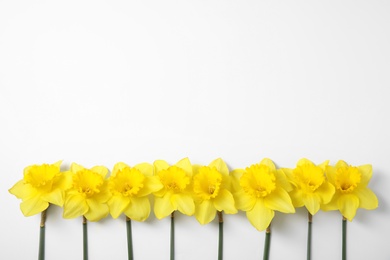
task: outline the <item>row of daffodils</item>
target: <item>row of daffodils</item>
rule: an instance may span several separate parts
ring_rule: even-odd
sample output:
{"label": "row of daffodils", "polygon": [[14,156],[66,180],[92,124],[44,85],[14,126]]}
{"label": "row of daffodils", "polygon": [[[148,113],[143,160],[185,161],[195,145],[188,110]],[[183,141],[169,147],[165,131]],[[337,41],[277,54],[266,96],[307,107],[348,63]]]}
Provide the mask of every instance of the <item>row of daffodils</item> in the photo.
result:
{"label": "row of daffodils", "polygon": [[239,210],[245,211],[250,223],[259,231],[266,230],[263,260],[269,260],[270,236],[270,225],[276,211],[284,213],[294,213],[297,207],[306,207],[308,214],[308,235],[307,260],[311,258],[311,228],[312,216],[320,210],[339,210],[343,220],[342,259],[346,260],[346,220],[352,221],[358,208],[371,210],[377,208],[378,200],[375,194],[367,187],[372,175],[372,165],[352,166],[341,160],[334,165],[328,165],[328,161],[317,165],[306,159],[300,159],[294,169],[283,168],[277,169],[271,159],[265,159],[244,169],[229,170],[223,159],[216,159],[206,166],[191,164],[189,158],[184,158],[172,166],[162,160],[157,160],[153,164],[145,163],[138,164],[132,167],[123,163],[117,163],[108,178],[109,169],[100,165],[88,169],[76,163],[71,164],[69,171],[60,171],[61,161],[54,164],[33,165],[25,168],[23,179],[17,182],[9,191],[22,201],[20,207],[25,217],[41,213],[40,243],[38,260],[44,260],[44,246],[46,209],[52,204],[63,207],[63,218],[83,217],[83,259],[88,260],[87,220],[97,221],[110,215],[116,219],[122,214],[126,215],[128,248],[128,259],[133,260],[133,251],[131,229],[131,220],[144,221],[150,216],[151,210],[150,198],[154,198],[154,215],[159,219],[171,216],[170,260],[174,260],[174,215],[176,211],[189,216],[194,215],[201,224],[208,224],[218,215],[219,227],[218,260],[223,260],[223,214],[235,214]]}
{"label": "row of daffodils", "polygon": [[25,168],[23,179],[17,182],[9,191],[22,201],[20,208],[25,216],[30,216],[44,211],[51,204],[63,207],[63,218],[74,218],[83,216],[90,221],[97,221],[111,214],[112,218],[117,218],[123,213],[132,220],[143,221],[149,217],[151,210],[149,194],[154,194],[154,214],[160,220],[176,210],[188,216],[194,215],[201,224],[207,224],[215,218],[217,210],[232,215],[239,210],[245,211],[250,222],[258,230],[265,230],[273,219],[275,211],[286,213],[295,213],[295,207],[305,206],[312,216],[320,210],[339,210],[344,217],[351,221],[354,217],[358,208],[372,210],[378,206],[377,197],[367,186],[372,175],[372,165],[352,166],[343,161],[338,161],[335,166],[328,165],[328,161],[317,165],[306,159],[299,160],[295,169],[282,168],[278,170],[270,159],[263,159],[260,163],[252,165],[244,169],[236,169],[230,172],[223,159],[215,159],[208,166],[192,165],[187,157],[172,166],[162,160],[157,160],[153,164],[143,163],[131,167],[123,163],[117,163],[107,179],[109,170],[101,165],[88,169],[76,163],[71,164],[69,171],[60,172],[61,161],[54,164],[33,165]]}

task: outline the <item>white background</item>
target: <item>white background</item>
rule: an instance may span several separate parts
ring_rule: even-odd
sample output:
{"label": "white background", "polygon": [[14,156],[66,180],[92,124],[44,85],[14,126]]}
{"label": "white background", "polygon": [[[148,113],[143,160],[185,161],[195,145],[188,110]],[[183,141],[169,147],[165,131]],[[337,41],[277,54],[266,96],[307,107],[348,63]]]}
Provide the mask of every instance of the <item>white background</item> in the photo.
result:
{"label": "white background", "polygon": [[[111,169],[116,162],[123,161],[131,165],[163,158],[172,164],[187,155],[193,163],[206,164],[221,156],[231,169],[246,167],[268,156],[280,167],[293,167],[300,158],[305,157],[317,163],[329,159],[333,165],[340,158],[354,165],[372,163],[374,171],[370,186],[379,198],[379,209],[372,211],[358,210],[356,218],[348,226],[348,259],[390,259],[389,171],[390,117],[390,1],[168,1],[0,1],[0,158],[1,162],[0,201],[0,259],[37,259],[39,227],[39,215],[25,218],[19,210],[20,201],[8,193],[8,189],[22,177],[23,168],[32,164],[53,163],[61,159],[66,170],[73,161],[85,166],[104,165]],[[177,214],[176,229],[176,260],[217,259],[218,222],[202,226],[193,218]],[[295,215],[277,214],[273,221],[270,260],[301,260],[306,258],[306,211],[300,208]],[[46,260],[82,259],[82,232],[81,219],[63,220],[61,208],[51,208],[48,213],[46,240]],[[225,217],[224,260],[262,259],[264,234],[255,230],[242,213]],[[124,217],[114,220],[110,218],[89,225],[90,259],[127,259]],[[135,259],[169,259],[169,218],[159,221],[153,215],[144,223],[133,223]],[[341,218],[338,212],[319,212],[313,219],[313,260],[341,259]]]}

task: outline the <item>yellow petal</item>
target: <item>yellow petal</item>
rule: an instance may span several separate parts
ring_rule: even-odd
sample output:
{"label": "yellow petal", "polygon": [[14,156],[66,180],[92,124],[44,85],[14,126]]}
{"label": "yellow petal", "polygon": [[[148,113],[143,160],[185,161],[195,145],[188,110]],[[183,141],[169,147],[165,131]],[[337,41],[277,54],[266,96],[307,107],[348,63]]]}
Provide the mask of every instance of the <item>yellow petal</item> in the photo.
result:
{"label": "yellow petal", "polygon": [[252,210],[255,205],[256,201],[256,199],[251,196],[247,195],[242,189],[237,192],[234,193],[234,197],[235,203],[236,208],[241,210],[246,211]]}
{"label": "yellow petal", "polygon": [[153,163],[154,169],[154,174],[158,174],[157,173],[170,167],[170,166],[166,161],[162,160],[157,160]]}
{"label": "yellow petal", "polygon": [[95,166],[90,169],[90,170],[101,175],[104,179],[105,178],[108,172],[109,172],[107,168],[103,166]]}
{"label": "yellow petal", "polygon": [[378,207],[378,199],[374,192],[368,188],[357,188],[354,193],[359,199],[359,207],[369,210],[372,210]]}
{"label": "yellow petal", "polygon": [[305,158],[300,159],[297,163],[297,166],[300,166],[308,164],[312,165],[316,165],[314,163],[309,160]]}
{"label": "yellow petal", "polygon": [[258,230],[261,231],[265,230],[270,224],[274,216],[274,211],[266,207],[261,199],[258,199],[254,206],[252,210],[246,212],[247,217],[252,225]]}
{"label": "yellow petal", "polygon": [[146,176],[153,176],[154,171],[153,173],[154,167],[149,163],[142,163],[135,165],[134,168],[138,169],[140,172]]}
{"label": "yellow petal", "polygon": [[290,191],[294,188],[288,180],[287,176],[286,176],[284,171],[280,169],[279,169],[275,171],[276,182],[276,186],[279,187],[280,187],[287,191]]}
{"label": "yellow petal", "polygon": [[320,208],[320,198],[315,194],[305,194],[307,195],[303,196],[303,201],[305,206],[310,213],[311,215],[315,215],[318,211]]}
{"label": "yellow petal", "polygon": [[58,189],[56,189],[49,193],[42,195],[42,199],[48,202],[56,205],[62,207],[64,203],[64,193],[62,190]]}
{"label": "yellow petal", "polygon": [[329,160],[328,160],[326,161],[325,161],[322,163],[318,165],[321,169],[325,171],[325,170],[329,163]]}
{"label": "yellow petal", "polygon": [[109,208],[109,211],[111,215],[114,219],[118,218],[123,212],[126,207],[128,206],[130,201],[129,198],[121,196],[122,195],[118,195],[116,196],[112,196],[110,200],[108,200],[107,204]]}
{"label": "yellow petal", "polygon": [[89,209],[84,215],[88,220],[93,222],[96,221],[97,221],[105,217],[109,214],[109,209],[107,205],[108,204],[99,203],[98,201],[91,199],[87,199],[87,203],[89,207]]}
{"label": "yellow petal", "polygon": [[23,173],[25,175],[28,173],[32,166],[32,165],[25,167]]}
{"label": "yellow petal", "polygon": [[111,176],[115,176],[116,175],[118,171],[122,170],[123,168],[130,167],[130,166],[122,162],[119,162],[115,164],[113,168],[113,170],[111,174]]}
{"label": "yellow petal", "polygon": [[358,166],[359,172],[360,172],[362,176],[361,177],[361,184],[364,186],[366,186],[369,182],[372,176],[372,165],[368,164],[366,165]]}
{"label": "yellow petal", "polygon": [[189,159],[187,158],[183,158],[185,159],[182,159],[174,165],[184,170],[188,176],[192,176],[193,174],[192,170],[192,166]]}
{"label": "yellow petal", "polygon": [[193,199],[190,195],[186,194],[173,194],[171,198],[171,202],[174,208],[181,212],[182,213],[189,216],[193,215],[195,211],[195,207]]}
{"label": "yellow petal", "polygon": [[24,180],[20,180],[11,188],[9,190],[10,193],[14,195],[18,198],[24,200],[32,197],[36,195],[37,193],[35,189],[30,186],[32,185],[28,184],[24,184]]}
{"label": "yellow petal", "polygon": [[229,170],[225,162],[220,158],[213,160],[209,165],[209,167],[216,167],[217,171],[224,175],[229,175]]}
{"label": "yellow petal", "polygon": [[301,191],[296,189],[293,189],[289,194],[290,196],[294,207],[298,208],[299,207],[303,207],[305,205],[303,199],[303,195]]}
{"label": "yellow petal", "polygon": [[41,196],[35,196],[31,198],[23,201],[20,205],[20,208],[22,212],[25,216],[31,216],[39,213],[43,211],[48,208],[49,204],[48,202],[44,201],[39,197]]}
{"label": "yellow petal", "polygon": [[204,166],[196,164],[194,165],[192,165],[192,169],[194,177],[197,173],[198,174],[200,168]]}
{"label": "yellow petal", "polygon": [[275,164],[274,164],[272,160],[268,158],[264,158],[260,163],[261,165],[265,165],[269,167],[272,170],[276,170]]}
{"label": "yellow petal", "polygon": [[76,163],[72,163],[70,167],[70,169],[73,173],[77,173],[77,172],[82,170],[85,169],[84,167]]}
{"label": "yellow petal", "polygon": [[157,197],[162,197],[166,195],[167,191],[167,188],[166,190],[163,186],[163,188],[153,193],[154,196]]}
{"label": "yellow petal", "polygon": [[84,215],[88,210],[88,206],[86,202],[84,197],[78,194],[74,195],[66,196],[66,199],[64,205],[63,217],[68,219],[71,218],[75,218]]}
{"label": "yellow petal", "polygon": [[337,170],[337,168],[332,166],[327,166],[325,172],[327,179],[330,183],[334,185],[335,183],[335,178]]}
{"label": "yellow petal", "polygon": [[345,194],[341,196],[340,197],[338,201],[338,207],[342,215],[350,221],[352,221],[352,220],[356,214],[357,209],[359,206],[359,198],[352,194]]}
{"label": "yellow petal", "polygon": [[335,165],[336,168],[344,167],[348,167],[348,165],[345,161],[341,160],[339,160]]}
{"label": "yellow petal", "polygon": [[172,205],[170,201],[171,193],[167,192],[164,197],[155,197],[154,210],[154,211],[156,218],[161,219],[171,214],[175,209]]}
{"label": "yellow petal", "polygon": [[203,225],[208,223],[212,221],[215,217],[216,213],[216,210],[213,204],[210,200],[206,200],[201,203],[197,205],[196,204],[195,216],[199,223]]}
{"label": "yellow petal", "polygon": [[100,203],[105,203],[110,199],[111,195],[111,194],[108,187],[108,182],[106,181],[105,180],[103,184],[100,188],[100,192],[93,195],[93,199]]}
{"label": "yellow petal", "polygon": [[215,208],[219,211],[223,211],[227,214],[233,214],[237,213],[237,209],[235,207],[235,202],[233,196],[229,191],[225,189],[221,189],[218,195],[213,201]]}
{"label": "yellow petal", "polygon": [[231,179],[232,191],[235,192],[241,189],[239,183],[241,177],[244,172],[244,169],[236,169],[231,172],[230,173]]}
{"label": "yellow petal", "polygon": [[327,211],[336,210],[340,209],[338,207],[338,200],[340,196],[340,194],[336,192],[329,203],[325,204],[321,204],[320,207],[322,210]]}
{"label": "yellow petal", "polygon": [[125,215],[129,217],[130,219],[138,221],[144,221],[149,217],[150,213],[150,203],[148,198],[147,197],[143,197],[141,198],[131,198],[131,200],[128,206],[124,211]]}
{"label": "yellow petal", "polygon": [[141,197],[149,195],[151,193],[156,192],[162,189],[163,187],[163,186],[160,181],[159,181],[157,176],[146,176],[145,180],[144,181],[144,187],[137,193],[137,197]]}
{"label": "yellow petal", "polygon": [[335,192],[335,189],[333,185],[326,181],[314,192],[319,196],[319,197],[321,200],[320,202],[324,204],[325,204],[329,203],[333,196]]}
{"label": "yellow petal", "polygon": [[70,188],[71,188],[72,184],[72,178],[73,174],[71,171],[67,171],[62,173],[59,179],[54,183],[53,184],[52,189],[59,189],[64,191]]}
{"label": "yellow petal", "polygon": [[59,160],[61,161],[58,161],[55,163],[53,165],[59,168],[60,168],[63,160]]}
{"label": "yellow petal", "polygon": [[289,195],[284,189],[280,188],[276,188],[273,192],[266,197],[264,199],[264,205],[268,208],[285,213],[294,213],[295,209],[293,205]]}

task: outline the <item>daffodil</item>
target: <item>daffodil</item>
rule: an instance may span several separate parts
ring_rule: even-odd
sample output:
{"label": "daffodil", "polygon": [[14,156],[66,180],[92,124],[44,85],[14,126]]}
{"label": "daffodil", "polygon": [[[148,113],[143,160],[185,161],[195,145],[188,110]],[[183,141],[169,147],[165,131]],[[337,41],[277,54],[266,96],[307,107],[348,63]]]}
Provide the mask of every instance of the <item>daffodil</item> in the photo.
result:
{"label": "daffodil", "polygon": [[17,182],[9,191],[13,195],[22,200],[20,206],[22,213],[26,216],[31,216],[42,212],[48,208],[50,203],[62,207],[64,203],[64,190],[70,186],[70,179],[60,171],[61,160],[53,164],[47,164],[27,166],[24,170],[24,175],[23,179]]}
{"label": "daffodil", "polygon": [[146,163],[142,163],[131,167],[124,163],[120,162],[120,163],[115,164],[111,175],[108,180],[108,185],[111,196],[107,203],[109,207],[110,213],[113,218],[118,218],[123,212],[126,216],[127,237],[128,247],[128,253],[129,259],[133,259],[133,248],[132,237],[131,220],[144,221],[149,217],[150,211],[150,202],[148,196],[149,194],[162,188],[162,184],[157,181],[153,176],[153,165]]}
{"label": "daffodil", "polygon": [[191,191],[192,189],[192,179],[193,171],[192,166],[188,158],[184,158],[171,167],[166,161],[158,160],[154,161],[155,178],[162,184],[162,188],[158,191],[154,193],[155,197],[154,210],[155,215],[159,220],[171,214],[170,247],[170,259],[174,260],[175,253],[174,244],[175,239],[174,224],[174,212],[177,210],[182,213],[189,216],[193,215],[195,211],[195,205],[193,200]]}
{"label": "daffodil", "polygon": [[211,162],[208,166],[194,165],[193,189],[195,200],[195,215],[197,220],[203,225],[208,223],[214,219],[218,210],[219,229],[218,259],[222,260],[223,250],[223,219],[222,212],[229,214],[235,214],[237,211],[231,191],[231,181],[228,168],[224,161],[219,158]]}
{"label": "daffodil", "polygon": [[343,216],[350,221],[355,217],[357,209],[360,208],[372,210],[378,207],[378,199],[372,190],[367,187],[372,175],[372,166],[370,165],[354,166],[348,165],[345,161],[339,160],[335,166],[326,166],[326,175],[330,183],[334,185],[336,189],[336,191],[332,199],[328,204],[322,205],[322,209],[326,211],[331,210],[339,210]]}
{"label": "daffodil", "polygon": [[217,211],[221,212],[223,211],[227,214],[234,214],[238,211],[235,207],[233,195],[230,190],[230,179],[228,167],[223,160],[219,158],[213,161],[207,166],[194,165],[193,189],[195,197],[195,218],[202,224],[207,224],[215,218]]}
{"label": "daffodil", "polygon": [[18,182],[8,191],[23,201],[20,206],[22,213],[26,216],[30,216],[41,213],[38,260],[43,260],[45,256],[45,232],[46,210],[50,204],[53,204],[62,207],[64,203],[64,192],[71,184],[69,176],[60,172],[61,160],[53,164],[47,164],[27,166],[24,170],[24,178]]}
{"label": "daffodil", "polygon": [[110,195],[107,182],[105,178],[108,172],[108,168],[101,166],[97,166],[87,169],[82,166],[72,162],[69,173],[72,177],[72,187],[66,191],[66,196],[64,205],[63,218],[75,218],[81,216],[83,216],[90,221],[97,221],[107,216],[109,212],[109,208],[106,204],[110,197]]}
{"label": "daffodil", "polygon": [[308,159],[299,160],[295,169],[283,169],[294,187],[290,194],[293,203],[295,207],[301,207],[305,206],[311,215],[316,214],[320,208],[321,205],[329,203],[335,193],[335,189],[333,185],[327,181],[325,174],[325,169],[328,164],[328,160],[319,165],[316,165]]}
{"label": "daffodil", "polygon": [[132,220],[143,221],[147,219],[150,213],[150,203],[148,195],[162,188],[162,184],[152,177],[153,175],[153,165],[146,163],[142,163],[131,167],[123,163],[117,163],[114,167],[111,175],[108,180],[108,184],[111,197],[108,201],[111,216],[114,218],[118,218],[123,213]]}
{"label": "daffodil", "polygon": [[154,192],[155,197],[154,210],[155,215],[159,220],[169,215],[173,212],[177,210],[182,213],[189,216],[193,215],[195,211],[195,207],[191,192],[192,184],[192,177],[193,171],[192,166],[188,158],[184,158],[171,167],[167,162],[160,160],[154,161],[154,166],[156,178],[161,184],[162,188],[156,192]]}
{"label": "daffodil", "polygon": [[235,192],[233,193],[237,208],[246,212],[247,217],[252,225],[259,231],[265,230],[270,224],[274,216],[274,211],[277,211],[285,213],[294,213],[295,211],[292,202],[288,193],[292,188],[286,176],[282,170],[276,168],[273,162],[269,159],[264,159],[258,164],[251,165],[244,170],[233,170]]}

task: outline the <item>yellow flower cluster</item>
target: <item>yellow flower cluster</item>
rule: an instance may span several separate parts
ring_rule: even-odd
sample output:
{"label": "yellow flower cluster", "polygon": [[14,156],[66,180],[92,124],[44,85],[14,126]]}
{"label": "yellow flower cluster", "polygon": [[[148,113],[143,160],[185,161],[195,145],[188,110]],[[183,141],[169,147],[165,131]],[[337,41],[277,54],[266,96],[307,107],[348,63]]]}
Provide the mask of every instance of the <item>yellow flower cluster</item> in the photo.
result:
{"label": "yellow flower cluster", "polygon": [[257,230],[265,230],[270,224],[276,211],[284,213],[295,213],[295,208],[305,206],[312,216],[320,210],[339,210],[344,217],[351,221],[354,217],[358,208],[375,209],[378,205],[377,197],[367,186],[372,174],[372,165],[354,167],[341,160],[334,166],[328,165],[328,161],[317,165],[306,159],[299,160],[295,169],[280,168],[278,170],[270,159],[263,159],[260,163],[252,165],[244,169],[236,169],[230,172],[225,162],[220,158],[213,161],[208,166],[192,165],[187,157],[172,165],[162,160],[156,160],[153,164],[145,163],[138,164],[132,167],[124,163],[117,163],[107,179],[108,169],[103,166],[96,166],[89,169],[75,163],[71,164],[69,171],[60,171],[61,161],[53,164],[34,165],[24,168],[24,178],[16,183],[9,191],[22,201],[20,208],[26,217],[42,212],[51,204],[63,207],[63,218],[72,218],[83,216],[90,221],[97,221],[109,215],[116,219],[123,213],[132,220],[145,221],[151,213],[150,194],[154,199],[154,213],[157,218],[161,219],[177,211],[189,216],[194,215],[201,224],[207,224],[215,218],[217,212],[223,212],[227,214],[235,214],[239,210],[245,211],[250,222]]}

